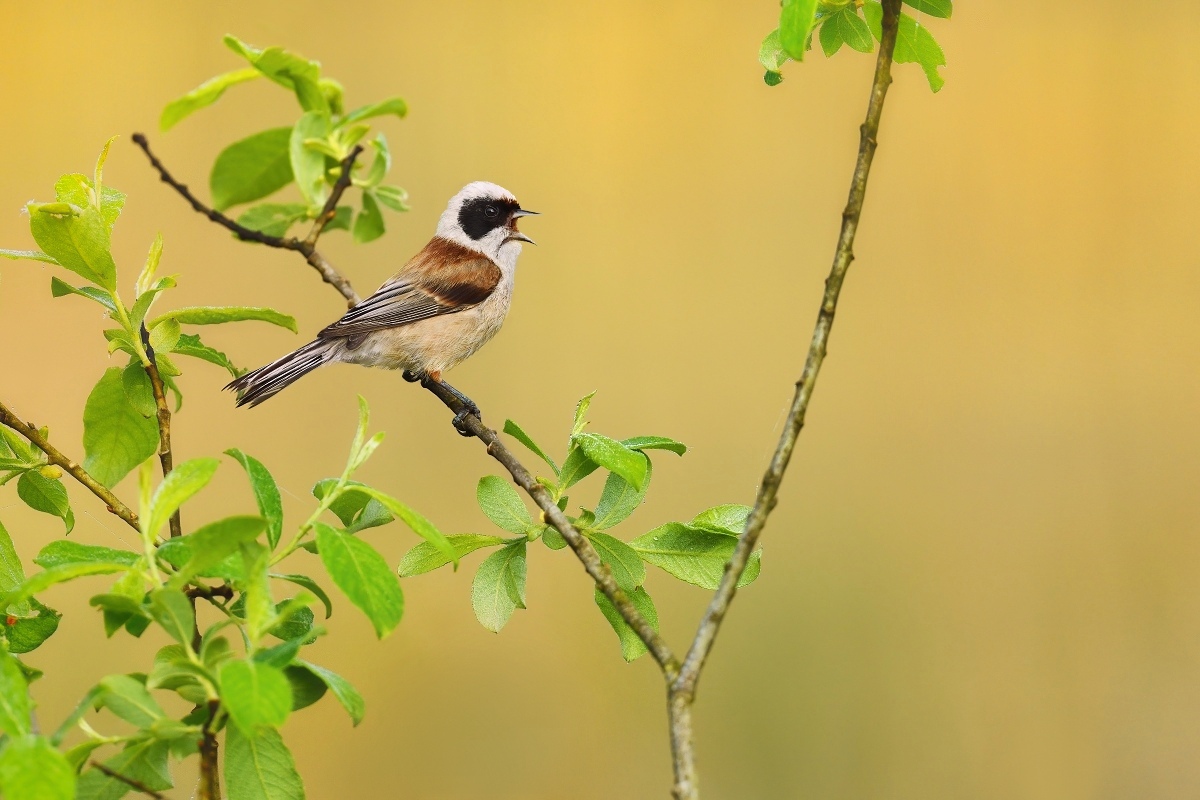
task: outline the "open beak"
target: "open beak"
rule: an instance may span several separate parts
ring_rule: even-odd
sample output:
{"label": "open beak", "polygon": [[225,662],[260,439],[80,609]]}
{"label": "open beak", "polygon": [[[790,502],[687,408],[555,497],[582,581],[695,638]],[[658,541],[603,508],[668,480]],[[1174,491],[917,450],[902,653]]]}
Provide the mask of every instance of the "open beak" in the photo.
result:
{"label": "open beak", "polygon": [[506,243],[510,241],[518,241],[525,242],[536,245],[535,241],[517,229],[517,220],[522,217],[533,215],[538,215],[538,212],[521,209],[518,209],[512,213],[508,226],[510,232],[505,241]]}

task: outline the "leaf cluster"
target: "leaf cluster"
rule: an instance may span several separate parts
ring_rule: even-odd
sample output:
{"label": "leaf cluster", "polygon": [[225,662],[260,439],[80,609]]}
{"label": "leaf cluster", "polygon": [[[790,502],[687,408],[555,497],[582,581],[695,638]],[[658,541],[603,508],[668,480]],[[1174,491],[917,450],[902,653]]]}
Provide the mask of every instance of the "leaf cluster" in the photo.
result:
{"label": "leaf cluster", "polygon": [[[278,46],[258,48],[228,34],[224,43],[250,66],[213,77],[163,108],[159,126],[166,131],[191,114],[216,102],[230,87],[264,78],[294,95],[302,113],[292,125],[259,131],[227,146],[218,155],[209,174],[213,206],[220,211],[259,201],[294,183],[302,202],[263,202],[243,210],[236,221],[244,227],[282,238],[295,224],[319,217],[340,174],[339,165],[359,142],[366,140],[372,129],[366,120],[384,116],[406,117],[408,107],[402,98],[393,97],[347,111],[344,106],[344,89],[337,80],[322,75],[321,64]],[[382,237],[386,228],[381,208],[400,212],[408,210],[407,193],[400,187],[383,183],[393,163],[387,140],[381,131],[369,139],[375,158],[362,174],[352,175],[352,186],[361,191],[358,213],[349,206],[339,206],[325,230],[349,229],[360,244]]]}
{"label": "leaf cluster", "polygon": [[[743,505],[723,505],[704,510],[688,522],[668,522],[628,541],[615,537],[610,530],[627,520],[644,502],[654,470],[649,452],[657,450],[684,455],[688,447],[675,439],[658,436],[640,436],[619,440],[588,430],[587,414],[594,395],[588,394],[577,405],[564,459],[560,467],[515,421],[507,420],[503,429],[544,463],[550,474],[537,478],[564,512],[570,507],[569,490],[594,473],[605,472],[604,484],[595,508],[578,507],[578,513],[567,518],[589,541],[611,571],[615,581],[654,628],[658,628],[658,611],[645,587],[647,563],[677,579],[707,589],[716,589],[751,508]],[[568,543],[539,513],[536,520],[511,482],[497,476],[485,476],[478,481],[476,498],[481,511],[496,526],[514,537],[468,533],[447,536],[455,555],[460,558],[480,549],[497,548],[478,565],[472,585],[471,602],[477,619],[487,629],[499,633],[517,610],[526,608],[527,544],[539,540],[551,550],[562,550]],[[618,636],[624,659],[631,661],[646,653],[646,647],[603,593],[595,590],[595,603]],[[423,542],[405,554],[398,569],[402,578],[429,572],[451,562],[450,556]],[[740,585],[751,583],[760,573],[761,550],[755,553]]]}
{"label": "leaf cluster", "polygon": [[[845,46],[862,53],[871,53],[882,34],[882,6],[879,0],[782,0],[779,27],[765,37],[760,47],[759,60],[765,70],[764,81],[772,87],[783,81],[781,67],[790,60],[802,61],[806,52],[812,48],[812,38],[815,31],[824,54],[830,58]],[[937,68],[946,65],[945,55],[931,33],[918,19],[902,12],[899,19],[894,56],[895,63],[916,63],[922,68],[933,92],[939,91],[945,83]],[[905,4],[922,14],[947,19],[952,15],[952,0],[904,0]]]}

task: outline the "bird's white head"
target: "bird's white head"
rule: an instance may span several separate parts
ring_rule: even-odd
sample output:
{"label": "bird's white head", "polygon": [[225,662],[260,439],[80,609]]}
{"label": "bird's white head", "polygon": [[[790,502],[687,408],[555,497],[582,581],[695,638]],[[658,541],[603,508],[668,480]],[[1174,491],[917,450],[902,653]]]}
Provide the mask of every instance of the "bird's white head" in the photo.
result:
{"label": "bird's white head", "polygon": [[511,192],[493,183],[478,181],[469,184],[452,197],[440,218],[437,228],[438,236],[485,254],[502,266],[513,265],[521,249],[521,243],[534,241],[517,229],[517,221],[522,217],[538,213],[522,209]]}

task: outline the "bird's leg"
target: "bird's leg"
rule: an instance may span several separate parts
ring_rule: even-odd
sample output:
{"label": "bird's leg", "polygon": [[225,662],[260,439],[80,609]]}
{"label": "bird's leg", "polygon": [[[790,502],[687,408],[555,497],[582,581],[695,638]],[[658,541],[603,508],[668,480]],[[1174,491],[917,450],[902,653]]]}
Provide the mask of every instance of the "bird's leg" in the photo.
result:
{"label": "bird's leg", "polygon": [[[423,387],[428,388],[431,382],[440,384],[460,401],[464,407],[456,413],[452,421],[454,427],[463,437],[469,437],[473,435],[465,426],[465,416],[472,415],[482,420],[482,414],[477,405],[467,396],[448,383],[442,380],[440,372],[435,372],[420,378]],[[410,373],[406,372],[404,376],[407,381]]]}

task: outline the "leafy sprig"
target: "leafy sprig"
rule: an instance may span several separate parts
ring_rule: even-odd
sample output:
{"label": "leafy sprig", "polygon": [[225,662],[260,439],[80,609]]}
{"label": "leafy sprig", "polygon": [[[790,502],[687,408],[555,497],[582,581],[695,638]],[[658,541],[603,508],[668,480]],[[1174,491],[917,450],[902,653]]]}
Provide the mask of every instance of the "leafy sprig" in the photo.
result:
{"label": "leafy sprig", "polygon": [[[783,81],[781,67],[790,60],[802,61],[806,52],[811,49],[813,32],[817,31],[821,49],[827,57],[833,57],[844,45],[863,53],[872,53],[882,34],[882,7],[879,0],[782,0],[779,27],[765,37],[760,47],[759,60],[765,70],[764,81],[772,87]],[[945,83],[937,68],[946,65],[945,55],[928,28],[906,13],[900,13],[894,56],[895,63],[917,63],[925,73],[931,90],[936,93]],[[920,14],[947,19],[952,16],[952,0],[903,0]]]}

